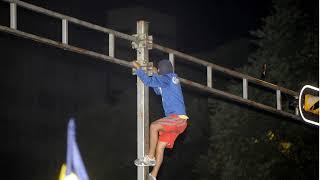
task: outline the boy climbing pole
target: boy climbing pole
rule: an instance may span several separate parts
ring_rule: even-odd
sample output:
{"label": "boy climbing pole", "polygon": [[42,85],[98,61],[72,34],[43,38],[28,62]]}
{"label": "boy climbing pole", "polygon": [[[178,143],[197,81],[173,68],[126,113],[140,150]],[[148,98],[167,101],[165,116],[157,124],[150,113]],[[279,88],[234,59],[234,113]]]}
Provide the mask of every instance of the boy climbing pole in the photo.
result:
{"label": "boy climbing pole", "polygon": [[165,113],[165,117],[157,120],[151,123],[150,128],[150,145],[148,154],[143,157],[138,159],[134,162],[136,166],[154,166],[150,174],[149,172],[149,180],[156,180],[157,175],[163,160],[164,150],[166,148],[173,148],[174,143],[179,134],[181,134],[186,129],[187,125],[187,117],[185,109],[184,101],[180,84],[178,77],[173,71],[173,66],[169,60],[161,60],[158,64],[158,74],[155,73],[153,76],[149,77],[140,66],[138,62],[134,61],[132,62],[133,66],[137,69],[136,72],[137,75],[142,81],[145,85],[154,89],[154,92],[162,97],[162,105]]}

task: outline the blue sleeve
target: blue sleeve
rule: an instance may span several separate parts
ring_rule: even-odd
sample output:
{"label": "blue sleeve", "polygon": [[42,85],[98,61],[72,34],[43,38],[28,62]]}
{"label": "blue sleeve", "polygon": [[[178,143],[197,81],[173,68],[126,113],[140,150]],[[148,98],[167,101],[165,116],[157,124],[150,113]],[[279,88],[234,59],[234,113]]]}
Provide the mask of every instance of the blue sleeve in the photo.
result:
{"label": "blue sleeve", "polygon": [[153,87],[154,92],[158,95],[162,95],[161,94],[159,87]]}
{"label": "blue sleeve", "polygon": [[153,87],[165,87],[169,85],[170,81],[170,77],[166,76],[158,75],[154,75],[150,77],[140,68],[136,70],[136,72],[137,76],[141,79],[146,86]]}

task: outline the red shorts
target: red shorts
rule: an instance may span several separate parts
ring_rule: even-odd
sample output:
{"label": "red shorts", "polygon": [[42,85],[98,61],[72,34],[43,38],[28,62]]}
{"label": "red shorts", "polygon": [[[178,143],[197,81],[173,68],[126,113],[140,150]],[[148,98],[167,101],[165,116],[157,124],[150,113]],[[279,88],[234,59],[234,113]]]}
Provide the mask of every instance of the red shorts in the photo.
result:
{"label": "red shorts", "polygon": [[167,148],[173,148],[174,143],[179,134],[181,134],[186,129],[187,125],[187,120],[185,119],[180,118],[178,115],[171,115],[168,117],[166,117],[158,120],[154,123],[158,123],[162,125],[164,129],[165,130],[160,131],[159,134],[159,141],[168,143],[166,147]]}

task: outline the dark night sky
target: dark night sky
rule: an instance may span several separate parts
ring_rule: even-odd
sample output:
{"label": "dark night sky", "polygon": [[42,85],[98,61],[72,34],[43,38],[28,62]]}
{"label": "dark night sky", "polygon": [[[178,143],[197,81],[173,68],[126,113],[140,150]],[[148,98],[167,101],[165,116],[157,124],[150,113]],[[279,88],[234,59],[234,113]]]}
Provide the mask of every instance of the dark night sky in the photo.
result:
{"label": "dark night sky", "polygon": [[[3,114],[7,120],[3,132],[7,133],[10,139],[5,150],[6,156],[14,158],[7,161],[9,172],[20,172],[13,175],[17,180],[26,174],[29,179],[54,179],[65,156],[65,127],[67,119],[71,112],[80,117],[78,135],[81,150],[90,173],[96,177],[105,177],[109,175],[135,177],[136,169],[132,165],[131,159],[135,158],[136,142],[131,138],[136,136],[135,109],[135,79],[128,70],[112,64],[93,61],[89,58],[46,46],[0,32],[0,47],[3,51],[3,59],[9,59],[2,64],[5,89],[3,100],[8,111]],[[119,8],[140,6],[153,9],[176,18],[177,36],[177,49],[187,53],[196,53],[214,50],[231,41],[248,37],[249,31],[257,29],[261,23],[261,18],[270,13],[271,2],[267,0],[231,0],[201,1],[184,1],[164,0],[160,1],[146,0],[99,0],[84,1],[74,0],[26,0],[26,2],[103,26],[106,26],[106,15],[108,11]],[[175,151],[169,151],[166,155],[165,166],[159,176],[173,179],[178,175],[184,174],[183,179],[192,179],[193,161],[187,158],[198,158],[201,152],[206,152],[206,131],[208,126],[206,117],[207,97],[189,90],[185,90],[185,98],[188,105],[187,110],[194,119],[187,133],[178,141]],[[48,23],[48,27],[38,28],[39,26],[26,20],[18,25],[29,30],[32,26],[39,31],[47,30],[52,27],[57,28],[46,32],[49,36],[60,38],[60,31],[59,22]],[[161,113],[158,99],[151,94],[151,118],[159,117]],[[116,167],[108,167],[115,157],[120,155],[116,153],[121,153],[120,165]],[[0,23],[9,20],[0,10]],[[82,37],[87,44],[96,43],[88,37]],[[119,133],[119,126],[125,129],[124,133]],[[112,144],[115,139],[122,142]],[[200,76],[195,72],[192,76]],[[238,64],[230,62],[231,66]],[[0,2],[2,9],[4,2]],[[98,46],[104,42],[94,44]],[[183,162],[183,166],[176,162]],[[114,133],[118,133],[116,139]]]}

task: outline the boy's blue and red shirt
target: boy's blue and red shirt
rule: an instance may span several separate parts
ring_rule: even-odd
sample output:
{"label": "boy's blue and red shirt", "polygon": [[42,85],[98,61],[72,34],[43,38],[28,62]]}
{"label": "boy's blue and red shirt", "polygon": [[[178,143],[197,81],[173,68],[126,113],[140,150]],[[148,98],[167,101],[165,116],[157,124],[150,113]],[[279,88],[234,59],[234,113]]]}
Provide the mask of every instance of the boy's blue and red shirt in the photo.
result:
{"label": "boy's blue and red shirt", "polygon": [[179,79],[176,73],[169,73],[164,75],[160,75],[154,74],[154,75],[150,77],[140,68],[136,71],[137,76],[142,80],[142,82],[147,86],[152,87],[157,95],[161,95],[162,97],[162,104],[165,114],[166,117],[172,115],[186,115],[184,100],[183,96]]}

